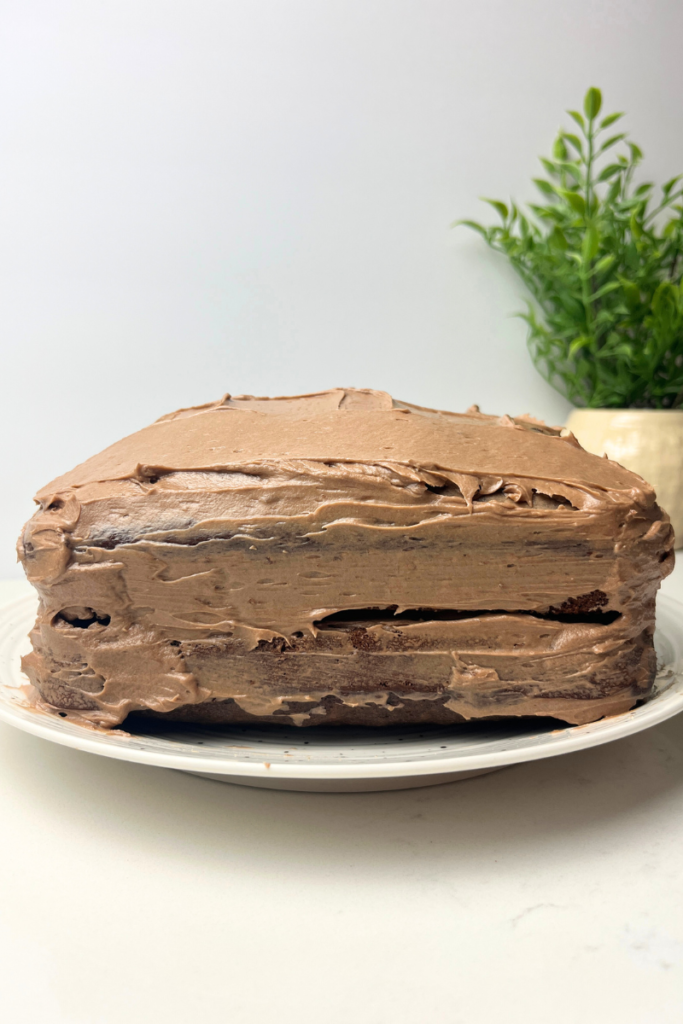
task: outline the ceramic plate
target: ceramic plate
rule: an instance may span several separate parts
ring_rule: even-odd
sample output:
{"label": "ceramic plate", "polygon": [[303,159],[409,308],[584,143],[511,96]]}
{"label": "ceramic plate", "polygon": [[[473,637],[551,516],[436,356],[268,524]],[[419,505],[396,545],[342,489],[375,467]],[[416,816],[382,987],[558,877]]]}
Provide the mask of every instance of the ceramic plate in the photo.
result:
{"label": "ceramic plate", "polygon": [[683,710],[683,605],[668,597],[659,597],[656,642],[660,668],[652,698],[632,711],[584,726],[563,726],[555,720],[524,720],[442,727],[401,727],[377,729],[224,726],[219,729],[151,721],[133,735],[90,730],[26,706],[20,687],[27,682],[20,669],[20,656],[31,648],[27,636],[36,614],[36,599],[30,595],[0,609],[0,719],[42,738],[91,753],[194,773],[233,783],[270,788],[329,791],[356,791],[406,788],[436,784],[468,777],[508,765],[572,752],[625,737],[659,723]]}

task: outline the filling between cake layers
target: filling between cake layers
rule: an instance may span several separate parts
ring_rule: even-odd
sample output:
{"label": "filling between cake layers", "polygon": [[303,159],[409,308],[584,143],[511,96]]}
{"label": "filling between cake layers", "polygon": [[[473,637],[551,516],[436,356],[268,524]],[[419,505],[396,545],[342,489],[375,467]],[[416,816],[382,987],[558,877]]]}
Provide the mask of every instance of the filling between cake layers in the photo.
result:
{"label": "filling between cake layers", "polygon": [[654,675],[654,595],[671,553],[670,528],[653,502],[634,505],[634,495],[557,481],[469,474],[390,463],[368,464],[298,460],[252,463],[219,470],[170,472],[162,466],[140,466],[134,478],[89,483],[48,495],[23,536],[23,557],[41,596],[41,608],[26,666],[46,702],[101,724],[118,725],[131,711],[146,710],[188,718],[208,711],[237,721],[274,716],[301,724],[352,720],[360,708],[368,725],[415,715],[417,720],[452,721],[504,714],[544,714],[579,722],[624,710],[647,692]]}

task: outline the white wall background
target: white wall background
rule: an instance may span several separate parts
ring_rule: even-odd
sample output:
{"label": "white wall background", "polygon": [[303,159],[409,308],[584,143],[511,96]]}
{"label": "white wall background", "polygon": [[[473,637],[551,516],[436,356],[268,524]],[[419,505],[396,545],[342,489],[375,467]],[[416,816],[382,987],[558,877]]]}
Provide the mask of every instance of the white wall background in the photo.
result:
{"label": "white wall background", "polygon": [[548,150],[566,107],[579,105],[587,85],[601,86],[608,108],[629,111],[628,126],[646,152],[646,174],[660,180],[682,170],[683,4],[676,0],[244,0],[6,0],[0,7],[0,324],[2,351],[3,494],[0,509],[0,576],[17,575],[12,546],[36,488],[118,438],[171,409],[232,393],[282,394],[345,385],[377,387],[418,403],[460,410],[476,400],[489,412],[531,412],[561,422],[569,406],[538,377],[526,354],[524,325],[508,315],[521,306],[522,286],[475,235],[447,228],[458,216],[488,216],[477,195],[530,197],[537,155]]}

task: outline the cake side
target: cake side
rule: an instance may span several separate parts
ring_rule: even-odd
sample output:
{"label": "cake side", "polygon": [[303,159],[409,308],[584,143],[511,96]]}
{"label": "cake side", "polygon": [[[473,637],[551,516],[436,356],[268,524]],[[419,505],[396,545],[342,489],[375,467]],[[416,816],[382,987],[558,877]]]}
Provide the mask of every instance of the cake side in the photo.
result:
{"label": "cake side", "polygon": [[[673,562],[671,528],[647,484],[620,467],[589,455],[554,430],[530,421],[435,412],[393,403],[389,396],[345,391],[281,402],[276,413],[258,415],[259,399],[181,412],[154,427],[184,426],[176,456],[125,441],[126,453],[98,456],[40,493],[41,507],[25,529],[19,553],[42,601],[26,668],[46,702],[111,726],[136,709],[210,720],[281,719],[301,724],[341,721],[459,720],[500,714],[546,714],[581,722],[626,709],[647,692],[654,676],[654,595]],[[272,450],[339,453],[364,423],[365,455],[376,460],[272,456]],[[251,424],[249,451],[240,451],[247,419]],[[423,449],[440,455],[421,464],[413,457]],[[396,422],[411,425],[398,448]],[[505,459],[517,471],[495,475]],[[232,465],[220,462],[232,444]],[[135,461],[135,450],[156,463]]]}

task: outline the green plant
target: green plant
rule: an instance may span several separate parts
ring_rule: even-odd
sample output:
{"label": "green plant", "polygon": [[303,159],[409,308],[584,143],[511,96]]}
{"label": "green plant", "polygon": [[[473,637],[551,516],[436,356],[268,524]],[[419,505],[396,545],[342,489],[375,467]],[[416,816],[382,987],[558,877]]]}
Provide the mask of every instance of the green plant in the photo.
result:
{"label": "green plant", "polygon": [[567,111],[578,127],[578,134],[560,129],[550,159],[541,158],[547,177],[533,179],[544,201],[528,205],[532,215],[526,217],[517,205],[486,199],[501,217],[502,226],[486,227],[472,220],[456,221],[479,232],[491,248],[506,255],[537,301],[522,315],[529,325],[528,344],[535,366],[548,381],[577,405],[592,407],[634,407],[665,408],[683,405],[683,235],[682,174],[662,185],[660,199],[654,200],[654,183],[634,183],[634,174],[644,155],[622,132],[605,137],[608,128],[624,115],[616,112],[598,120],[603,100],[598,88],[590,88],[584,98],[584,113]]}

